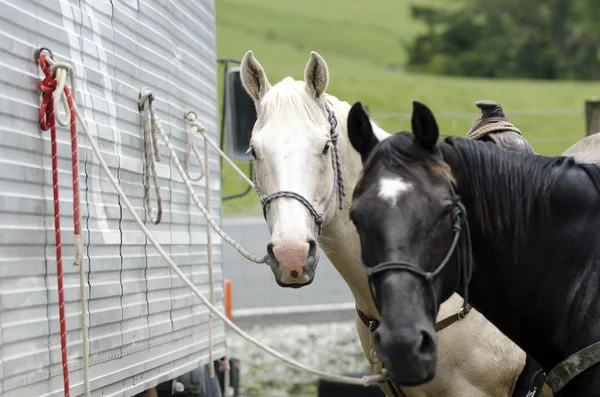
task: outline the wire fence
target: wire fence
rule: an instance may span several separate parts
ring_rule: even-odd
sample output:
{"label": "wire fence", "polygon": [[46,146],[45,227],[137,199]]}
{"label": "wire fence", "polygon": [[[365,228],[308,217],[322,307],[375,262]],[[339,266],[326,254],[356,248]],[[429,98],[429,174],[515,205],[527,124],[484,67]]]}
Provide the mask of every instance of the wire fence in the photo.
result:
{"label": "wire fence", "polygon": [[[577,109],[529,110],[505,111],[508,120],[520,129],[527,140],[536,152],[545,155],[559,155],[576,142],[585,136],[585,112],[583,106]],[[465,136],[472,121],[481,116],[480,112],[436,112],[435,116],[443,136]],[[223,202],[223,215],[260,215],[262,212],[254,190],[250,190],[246,195]],[[411,130],[411,113],[392,113],[390,114],[372,114],[371,117],[385,130],[392,133]],[[229,169],[228,164],[223,165],[223,197],[236,194],[243,193],[247,187],[243,179]],[[245,161],[235,161],[242,170],[248,170],[251,162]]]}
{"label": "wire fence", "polygon": [[[585,136],[585,116],[583,107],[579,109],[533,110],[506,112],[507,118],[522,131],[524,136],[531,144],[537,152],[549,155],[558,155],[575,142]],[[474,112],[470,113],[436,113],[435,116],[443,136],[465,136],[471,122],[480,116],[480,113]],[[371,116],[387,131],[410,131],[411,114],[407,113],[399,114],[375,114]]]}

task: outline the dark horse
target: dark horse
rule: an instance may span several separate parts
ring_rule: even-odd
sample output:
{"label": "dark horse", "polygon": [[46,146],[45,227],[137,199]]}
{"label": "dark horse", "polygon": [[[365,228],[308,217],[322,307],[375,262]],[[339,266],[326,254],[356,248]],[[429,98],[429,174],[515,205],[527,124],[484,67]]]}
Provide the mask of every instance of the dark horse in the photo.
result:
{"label": "dark horse", "polygon": [[553,157],[510,151],[482,142],[460,138],[448,138],[438,143],[439,132],[435,117],[425,105],[413,101],[412,132],[399,132],[379,143],[359,102],[353,106],[348,117],[348,132],[352,144],[362,157],[365,170],[354,191],[350,217],[360,236],[363,259],[381,318],[374,340],[375,350],[391,376],[400,386],[426,383],[436,375],[436,335],[434,326],[439,304],[457,292],[537,361],[548,373],[548,382],[557,396],[600,396],[600,320],[600,247],[597,234],[600,228],[600,168],[595,165],[577,163],[572,157]]}

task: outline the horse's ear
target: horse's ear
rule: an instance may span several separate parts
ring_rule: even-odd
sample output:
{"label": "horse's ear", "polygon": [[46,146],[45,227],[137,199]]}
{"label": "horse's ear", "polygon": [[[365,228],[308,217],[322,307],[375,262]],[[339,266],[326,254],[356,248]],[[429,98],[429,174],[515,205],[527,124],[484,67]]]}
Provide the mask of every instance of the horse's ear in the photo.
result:
{"label": "horse's ear", "polygon": [[267,93],[271,86],[267,79],[266,75],[263,68],[254,56],[253,52],[250,49],[244,56],[241,62],[241,78],[242,84],[250,96],[257,102]]}
{"label": "horse's ear", "polygon": [[439,137],[439,131],[437,123],[433,114],[429,108],[420,102],[413,101],[413,110],[411,123],[413,133],[417,141],[427,150],[433,150]]}
{"label": "horse's ear", "polygon": [[310,55],[310,58],[306,66],[304,76],[306,86],[310,94],[316,98],[319,98],[327,88],[329,80],[329,74],[327,65],[323,58],[316,52],[312,51]]}
{"label": "horse's ear", "polygon": [[350,110],[348,117],[347,124],[349,140],[354,148],[361,156],[362,162],[365,163],[374,147],[376,146],[379,141],[375,135],[369,118],[362,106],[360,102],[356,102]]}

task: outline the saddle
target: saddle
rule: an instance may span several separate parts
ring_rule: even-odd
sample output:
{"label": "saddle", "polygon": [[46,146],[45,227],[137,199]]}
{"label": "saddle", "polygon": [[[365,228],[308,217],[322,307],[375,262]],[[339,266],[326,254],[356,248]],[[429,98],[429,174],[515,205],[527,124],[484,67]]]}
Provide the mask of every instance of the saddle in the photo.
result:
{"label": "saddle", "polygon": [[508,121],[501,106],[493,101],[486,100],[482,100],[475,103],[482,112],[481,118],[474,120],[471,125],[467,133],[466,137],[470,139],[475,139],[493,143],[507,150],[534,154],[533,148],[523,136],[520,130]]}

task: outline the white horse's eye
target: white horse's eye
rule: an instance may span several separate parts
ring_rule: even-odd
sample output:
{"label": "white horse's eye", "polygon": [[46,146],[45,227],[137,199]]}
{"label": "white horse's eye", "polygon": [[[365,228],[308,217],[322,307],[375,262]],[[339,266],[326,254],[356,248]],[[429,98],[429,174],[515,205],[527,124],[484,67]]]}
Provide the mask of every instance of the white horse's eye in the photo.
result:
{"label": "white horse's eye", "polygon": [[254,148],[251,146],[250,146],[246,153],[252,154],[251,155],[255,160],[256,158],[256,154]]}
{"label": "white horse's eye", "polygon": [[328,153],[331,143],[329,140],[325,145],[324,150],[323,148],[322,154],[325,155]]}

